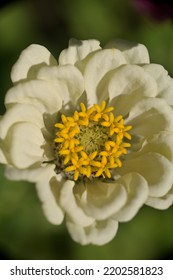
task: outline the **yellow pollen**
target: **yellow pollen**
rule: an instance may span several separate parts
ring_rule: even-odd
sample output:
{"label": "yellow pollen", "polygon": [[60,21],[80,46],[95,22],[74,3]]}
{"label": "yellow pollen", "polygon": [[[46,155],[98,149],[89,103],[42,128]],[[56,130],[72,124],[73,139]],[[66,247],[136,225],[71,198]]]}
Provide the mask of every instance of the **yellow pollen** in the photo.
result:
{"label": "yellow pollen", "polygon": [[132,129],[131,125],[125,126],[123,116],[119,115],[115,117],[113,113],[114,107],[107,107],[106,101],[102,101],[101,105],[95,104],[91,107],[87,109],[84,103],[80,103],[80,110],[74,112],[73,116],[69,116],[61,115],[61,122],[55,124],[56,132],[56,136],[54,140],[57,163],[56,170],[64,173],[67,177],[76,181],[79,179],[88,178],[92,179],[95,178],[111,178],[112,176],[113,169],[122,167],[122,159],[119,158],[127,153],[127,148],[131,148],[131,144],[127,141],[132,139],[128,131]]}

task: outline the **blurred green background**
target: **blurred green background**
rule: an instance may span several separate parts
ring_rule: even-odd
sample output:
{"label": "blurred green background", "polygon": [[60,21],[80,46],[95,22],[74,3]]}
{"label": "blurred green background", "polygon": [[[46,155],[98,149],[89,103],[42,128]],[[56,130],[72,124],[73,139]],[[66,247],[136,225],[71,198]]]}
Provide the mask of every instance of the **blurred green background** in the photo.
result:
{"label": "blurred green background", "polygon": [[[4,114],[4,97],[7,89],[11,87],[10,74],[11,67],[17,59],[21,51],[31,43],[41,44],[48,48],[57,58],[61,50],[67,47],[69,38],[85,39],[94,38],[100,40],[102,46],[113,38],[124,38],[145,44],[149,50],[151,62],[162,64],[173,77],[173,23],[170,19],[159,22],[137,11],[131,1],[105,0],[36,0],[27,1],[6,1],[0,9],[0,104],[0,113]],[[60,226],[54,226],[48,223],[43,214],[34,186],[26,182],[13,182],[6,179],[3,174],[3,166],[0,166],[0,258],[5,259],[173,259],[173,206],[164,212],[147,207],[143,207],[131,222],[120,225],[117,235],[112,242],[101,247],[89,245],[84,247],[73,242],[68,234],[64,224]]]}

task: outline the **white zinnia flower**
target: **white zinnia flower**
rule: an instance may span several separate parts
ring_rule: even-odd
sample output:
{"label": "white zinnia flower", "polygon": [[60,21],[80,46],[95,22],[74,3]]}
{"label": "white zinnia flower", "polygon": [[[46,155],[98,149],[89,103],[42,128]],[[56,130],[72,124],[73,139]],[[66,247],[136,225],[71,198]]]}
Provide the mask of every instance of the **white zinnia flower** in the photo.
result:
{"label": "white zinnia flower", "polygon": [[84,41],[70,40],[69,47],[61,52],[58,63],[45,47],[38,45],[32,45],[23,51],[12,70],[11,77],[14,85],[8,92],[5,99],[6,111],[0,122],[0,162],[6,165],[5,173],[8,178],[14,180],[27,180],[35,183],[45,214],[50,222],[54,224],[61,224],[65,216],[67,228],[74,241],[84,244],[91,243],[101,245],[110,241],[116,234],[119,222],[126,222],[133,218],[143,204],[159,209],[166,209],[173,203],[173,100],[172,96],[173,88],[173,81],[162,66],[155,64],[150,64],[147,49],[142,44],[135,44],[120,40],[112,41],[102,49],[97,40],[88,40]]}

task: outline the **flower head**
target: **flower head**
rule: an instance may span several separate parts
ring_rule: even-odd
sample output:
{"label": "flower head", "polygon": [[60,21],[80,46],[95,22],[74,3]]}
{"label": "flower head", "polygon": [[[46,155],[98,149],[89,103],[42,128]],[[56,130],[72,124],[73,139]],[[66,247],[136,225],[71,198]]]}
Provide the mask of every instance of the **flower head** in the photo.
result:
{"label": "flower head", "polygon": [[55,164],[57,158],[58,160],[56,171],[63,172],[66,177],[68,172],[71,173],[72,177],[76,182],[79,178],[83,180],[87,177],[93,179],[101,176],[104,178],[111,178],[110,169],[113,169],[117,167],[121,167],[122,164],[119,158],[122,155],[127,153],[126,147],[130,147],[130,143],[123,142],[123,138],[131,139],[130,135],[127,131],[131,129],[131,126],[124,126],[124,121],[121,115],[115,118],[111,111],[115,108],[112,107],[106,108],[106,102],[103,100],[101,106],[95,104],[87,110],[83,102],[80,104],[81,110],[80,112],[75,111],[73,116],[67,117],[62,114],[61,118],[63,122],[54,124],[58,129],[56,136],[57,136],[54,140],[56,144]]}
{"label": "flower head", "polygon": [[173,112],[172,108],[173,104],[172,92],[173,88],[173,81],[162,66],[155,64],[150,64],[147,49],[143,45],[120,40],[112,41],[102,48],[97,40],[78,41],[71,39],[68,48],[62,51],[57,62],[47,49],[39,45],[32,45],[23,51],[12,70],[11,76],[14,86],[8,91],[5,99],[6,111],[0,122],[0,161],[6,166],[5,173],[9,179],[35,182],[39,197],[42,202],[45,214],[50,222],[54,224],[61,224],[65,218],[68,230],[73,239],[82,244],[94,244],[101,245],[110,241],[116,234],[119,222],[130,221],[144,204],[160,209],[167,209],[173,202]]}

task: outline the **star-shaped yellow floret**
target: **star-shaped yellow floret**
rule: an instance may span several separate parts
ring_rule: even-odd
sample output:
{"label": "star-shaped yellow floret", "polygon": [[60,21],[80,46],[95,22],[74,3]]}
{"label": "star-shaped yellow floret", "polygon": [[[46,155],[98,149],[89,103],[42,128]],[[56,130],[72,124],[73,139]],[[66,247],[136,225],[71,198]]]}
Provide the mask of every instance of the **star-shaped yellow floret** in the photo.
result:
{"label": "star-shaped yellow floret", "polygon": [[111,170],[122,166],[122,162],[120,158],[122,154],[127,154],[127,149],[132,145],[128,142],[124,142],[124,137],[131,141],[131,136],[127,131],[131,130],[131,126],[125,126],[123,117],[120,115],[115,117],[113,113],[114,107],[107,107],[105,101],[102,101],[101,105],[95,104],[91,107],[87,109],[84,103],[80,102],[80,110],[74,112],[72,116],[61,115],[61,122],[55,123],[56,133],[56,137],[54,140],[58,157],[62,159],[64,165],[63,167],[63,172],[71,174],[76,182],[78,179],[83,177],[90,178],[96,177],[111,178]]}

